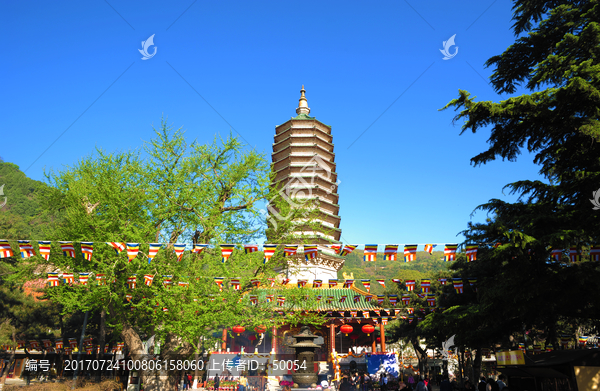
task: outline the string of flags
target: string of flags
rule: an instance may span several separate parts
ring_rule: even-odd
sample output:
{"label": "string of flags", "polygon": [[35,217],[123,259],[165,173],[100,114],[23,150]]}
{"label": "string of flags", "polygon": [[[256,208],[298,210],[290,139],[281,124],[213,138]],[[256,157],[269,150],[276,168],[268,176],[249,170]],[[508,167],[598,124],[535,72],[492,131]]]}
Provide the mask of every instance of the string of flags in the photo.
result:
{"label": "string of flags", "polygon": [[[130,263],[139,256],[140,249],[140,243],[114,242],[104,242],[113,248],[118,256],[125,250]],[[222,262],[226,262],[236,248],[243,249],[246,254],[260,251],[258,244],[220,244],[215,246],[221,250]],[[263,263],[267,263],[273,256],[278,246],[283,246],[284,256],[296,256],[300,245],[294,244],[279,245],[275,244],[262,244],[264,255]],[[581,250],[575,247],[567,249],[551,249],[551,259],[559,261],[566,255],[573,262],[581,261],[583,254]],[[206,244],[194,244],[190,247],[184,243],[171,244],[179,262],[182,258],[185,250],[189,248],[192,254],[199,254],[210,245]],[[32,242],[28,240],[19,240],[18,245],[21,258],[29,258],[37,255]],[[375,262],[377,259],[379,244],[365,244],[363,251],[363,261],[368,262]],[[347,256],[357,249],[359,245],[350,245],[332,244],[327,246],[336,254],[342,256]],[[385,245],[383,253],[385,261],[398,261],[399,245]],[[418,244],[404,245],[403,253],[405,262],[416,261]],[[444,262],[455,261],[458,248],[458,244],[444,244]],[[74,242],[67,241],[58,241],[64,256],[77,258]],[[83,259],[89,261],[93,258],[94,242],[79,242]],[[303,245],[303,253],[306,260],[314,259],[318,256],[319,250],[318,245]],[[148,252],[147,259],[149,263],[155,258],[161,248],[167,245],[162,243],[148,243]],[[0,240],[0,258],[13,257],[14,253],[8,240]],[[466,244],[465,253],[469,262],[476,261],[479,244]],[[48,260],[50,255],[51,241],[38,241],[39,255]],[[600,245],[589,248],[589,255],[591,260],[600,261]],[[423,249],[431,255],[437,244],[426,244]]]}

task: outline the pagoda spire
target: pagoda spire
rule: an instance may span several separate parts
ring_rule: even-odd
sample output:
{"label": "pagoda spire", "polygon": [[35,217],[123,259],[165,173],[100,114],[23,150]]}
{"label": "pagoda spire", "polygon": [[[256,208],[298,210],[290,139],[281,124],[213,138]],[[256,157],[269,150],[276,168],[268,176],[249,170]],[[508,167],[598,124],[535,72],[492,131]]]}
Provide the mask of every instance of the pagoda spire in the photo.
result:
{"label": "pagoda spire", "polygon": [[307,100],[305,96],[305,92],[304,85],[302,85],[301,94],[301,96],[299,100],[299,105],[297,109],[296,108],[296,113],[299,115],[304,114],[308,115],[310,113],[310,109],[308,106]]}

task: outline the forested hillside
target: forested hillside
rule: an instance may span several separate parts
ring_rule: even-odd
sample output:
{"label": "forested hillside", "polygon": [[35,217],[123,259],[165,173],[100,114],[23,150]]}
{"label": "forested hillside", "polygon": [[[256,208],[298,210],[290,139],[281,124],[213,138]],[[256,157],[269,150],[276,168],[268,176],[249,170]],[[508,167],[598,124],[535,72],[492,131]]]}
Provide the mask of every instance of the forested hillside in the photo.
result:
{"label": "forested hillside", "polygon": [[[376,262],[363,262],[362,250],[359,248],[345,258],[346,260],[343,268],[338,274],[339,280],[344,278],[343,272],[350,276],[351,272],[355,280],[366,279],[371,279],[371,292],[375,294],[383,294],[384,290],[374,279],[386,279],[386,287],[392,287],[391,279],[395,278],[404,280],[409,279],[419,280],[423,278],[436,278],[442,276],[449,277],[451,273],[448,268],[451,263],[443,262],[443,251],[434,251],[432,255],[423,251],[417,253],[417,260],[410,262],[404,262],[402,246],[399,246],[398,261],[384,261],[384,253],[378,253]],[[361,282],[356,282],[355,286],[360,289],[363,289]]]}
{"label": "forested hillside", "polygon": [[0,239],[44,239],[43,235],[44,217],[44,208],[41,206],[42,202],[41,195],[47,187],[44,183],[28,178],[15,164],[6,162],[0,162],[0,186],[4,185],[3,190],[4,195],[0,197],[0,206],[6,199],[6,204],[0,210]]}

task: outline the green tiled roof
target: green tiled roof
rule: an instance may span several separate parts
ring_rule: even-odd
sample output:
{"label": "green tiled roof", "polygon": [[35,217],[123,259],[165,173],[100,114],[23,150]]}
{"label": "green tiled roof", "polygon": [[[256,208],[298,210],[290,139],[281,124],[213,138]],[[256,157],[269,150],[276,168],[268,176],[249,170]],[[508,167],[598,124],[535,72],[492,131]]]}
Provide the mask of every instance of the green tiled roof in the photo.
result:
{"label": "green tiled roof", "polygon": [[[317,303],[311,303],[304,308],[298,308],[295,310],[303,310],[324,312],[325,311],[349,311],[354,310],[359,311],[363,311],[379,309],[384,309],[377,305],[377,296],[373,294],[371,302],[366,301],[366,296],[353,289],[348,288],[326,289],[316,289],[307,288],[312,292],[323,297]],[[286,289],[260,289],[257,293],[259,303],[266,303],[266,295],[274,295],[274,303],[279,295],[285,296]],[[340,302],[341,296],[346,296],[345,302]],[[359,296],[359,299],[355,304],[353,296]],[[330,303],[326,302],[331,295],[333,298]],[[284,306],[283,310],[288,309]]]}
{"label": "green tiled roof", "polygon": [[314,117],[310,117],[309,115],[305,114],[300,114],[295,117],[292,117],[292,119],[299,120],[297,119],[302,119],[313,120],[316,118]]}

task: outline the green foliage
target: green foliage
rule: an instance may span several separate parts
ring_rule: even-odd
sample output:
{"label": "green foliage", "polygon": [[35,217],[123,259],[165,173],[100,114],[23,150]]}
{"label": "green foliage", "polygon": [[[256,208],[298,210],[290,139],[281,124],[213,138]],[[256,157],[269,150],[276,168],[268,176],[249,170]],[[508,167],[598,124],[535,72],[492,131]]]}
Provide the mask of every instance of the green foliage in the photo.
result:
{"label": "green foliage", "polygon": [[[457,295],[449,291],[439,301],[446,311],[429,315],[418,327],[420,334],[446,337],[456,333],[458,343],[473,347],[489,346],[495,342],[511,348],[524,339],[523,330],[535,338],[556,344],[559,332],[574,332],[570,324],[585,325],[591,333],[600,318],[600,296],[595,288],[587,288],[600,277],[600,268],[584,255],[591,244],[598,243],[599,214],[593,212],[590,197],[600,184],[600,50],[600,1],[559,2],[516,0],[513,31],[520,37],[505,52],[488,60],[486,65],[496,67],[490,81],[498,93],[514,93],[520,85],[530,92],[498,102],[476,101],[464,90],[443,109],[453,107],[458,111],[454,121],[464,121],[461,133],[481,131],[490,126],[489,148],[470,159],[474,165],[482,165],[499,158],[515,161],[523,149],[533,154],[545,181],[522,180],[505,186],[520,197],[516,203],[510,203],[494,199],[478,208],[492,215],[485,223],[470,224],[464,234],[468,243],[481,243],[476,262],[457,261],[453,266],[454,276],[477,278],[478,291]],[[584,252],[583,262],[569,263],[567,256],[557,261],[549,259],[550,248],[572,248]]]}
{"label": "green foliage", "polygon": [[[91,261],[84,260],[76,243],[77,258],[63,257],[57,242],[53,244],[52,254],[48,263],[38,260],[44,267],[77,273],[94,272],[97,280],[91,279],[87,286],[63,284],[47,290],[48,297],[61,304],[63,314],[78,311],[107,311],[107,324],[117,332],[122,332],[130,349],[136,350],[136,338],[146,338],[155,334],[173,351],[187,344],[195,344],[200,336],[209,342],[216,330],[240,324],[247,327],[280,325],[284,322],[320,323],[321,318],[302,316],[298,310],[303,302],[313,300],[314,293],[304,290],[286,289],[286,305],[281,309],[274,303],[252,306],[247,297],[258,292],[249,280],[258,278],[264,287],[276,274],[275,269],[286,265],[280,249],[266,266],[260,253],[246,254],[237,248],[226,263],[221,263],[220,243],[248,243],[265,234],[266,227],[259,206],[272,192],[270,185],[270,166],[264,157],[254,151],[244,151],[237,139],[216,140],[212,145],[187,144],[182,131],[172,129],[164,123],[156,132],[156,138],[145,144],[144,152],[121,152],[109,153],[101,150],[60,172],[52,172],[47,176],[52,188],[45,196],[45,206],[51,213],[54,223],[47,239],[94,242],[94,253]],[[173,243],[189,241],[214,245],[199,254],[186,253],[180,260],[175,256]],[[104,242],[141,243],[139,256],[130,262],[124,252],[119,255]],[[166,243],[152,262],[146,262],[148,243]],[[289,230],[272,231],[274,243],[296,240]],[[137,275],[137,287],[131,290],[126,281],[133,275]],[[241,290],[234,290],[230,283],[233,278],[239,278]],[[144,285],[144,275],[155,276],[151,286]],[[214,277],[224,277],[223,290],[214,282]],[[104,274],[106,284],[98,284],[97,274]],[[286,318],[272,314],[279,309],[286,311]],[[276,199],[272,201],[276,207],[285,208]],[[31,269],[22,271],[22,275],[31,275]]]}

